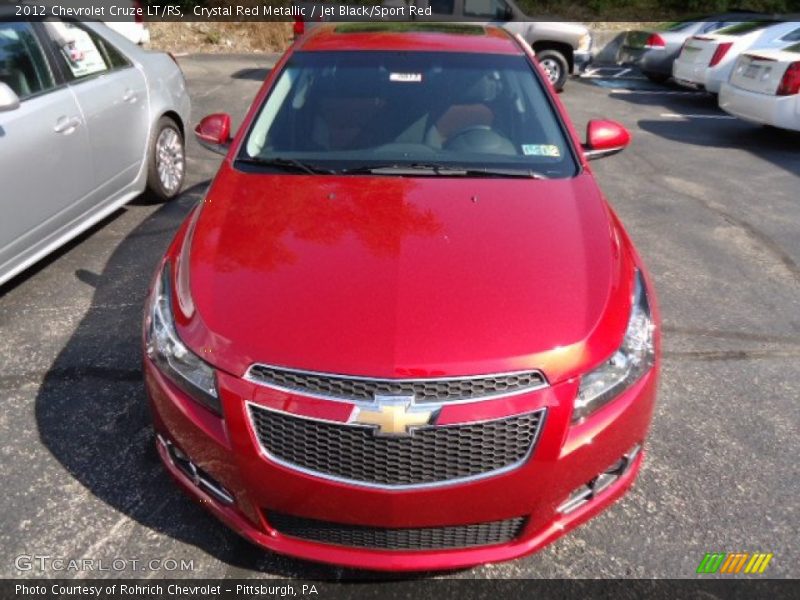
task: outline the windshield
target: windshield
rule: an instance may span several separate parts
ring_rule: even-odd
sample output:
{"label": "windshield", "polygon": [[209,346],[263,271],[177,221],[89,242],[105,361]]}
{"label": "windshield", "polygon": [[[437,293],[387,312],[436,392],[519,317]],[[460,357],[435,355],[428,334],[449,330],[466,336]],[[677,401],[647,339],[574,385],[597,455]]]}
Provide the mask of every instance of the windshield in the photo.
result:
{"label": "windshield", "polygon": [[662,28],[663,31],[677,32],[685,30],[690,28],[695,25],[696,25],[697,21],[685,20],[687,21],[674,22],[665,24]]}
{"label": "windshield", "polygon": [[755,21],[740,23],[726,27],[715,32],[716,34],[732,36],[741,36],[767,27],[776,23],[767,21]]}
{"label": "windshield", "polygon": [[254,121],[238,158],[244,163],[286,166],[287,160],[308,167],[305,171],[347,172],[370,167],[422,166],[503,172],[530,171],[547,178],[570,177],[577,173],[577,166],[562,126],[528,60],[522,56],[467,54],[444,52],[299,52],[294,54],[280,75]]}

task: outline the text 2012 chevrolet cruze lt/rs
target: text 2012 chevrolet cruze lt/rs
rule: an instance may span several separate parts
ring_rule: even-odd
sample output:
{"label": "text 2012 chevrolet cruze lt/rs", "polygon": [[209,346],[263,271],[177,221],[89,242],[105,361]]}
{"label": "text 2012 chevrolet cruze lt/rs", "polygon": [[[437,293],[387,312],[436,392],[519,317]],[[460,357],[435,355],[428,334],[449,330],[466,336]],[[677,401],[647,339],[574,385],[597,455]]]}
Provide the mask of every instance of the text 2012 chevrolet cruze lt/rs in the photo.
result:
{"label": "text 2012 chevrolet cruze lt/rs", "polygon": [[630,137],[616,122],[592,121],[582,146],[528,47],[500,29],[427,25],[381,28],[356,24],[323,26],[297,41],[273,70],[233,140],[227,115],[207,116],[195,130],[201,142],[227,155],[206,196],[182,225],[157,272],[145,314],[145,372],[160,453],[171,475],[212,512],[246,538],[270,550],[312,560],[372,569],[409,570],[450,568],[508,559],[535,551],[614,502],[635,479],[653,409],[658,369],[659,325],[653,293],[644,268],[625,231],[601,193],[586,160],[622,149]]}

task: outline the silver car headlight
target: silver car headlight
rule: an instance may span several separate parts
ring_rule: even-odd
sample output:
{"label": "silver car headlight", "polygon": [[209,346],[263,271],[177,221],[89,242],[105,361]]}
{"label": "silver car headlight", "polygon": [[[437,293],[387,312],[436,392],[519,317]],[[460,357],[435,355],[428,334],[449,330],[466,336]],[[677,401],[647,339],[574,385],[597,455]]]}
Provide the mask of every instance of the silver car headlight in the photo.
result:
{"label": "silver car headlight", "polygon": [[146,317],[145,330],[145,345],[147,354],[164,374],[191,397],[220,416],[222,411],[217,388],[215,370],[187,348],[180,339],[175,328],[171,304],[172,293],[170,264],[166,263],[155,284]]}
{"label": "silver car headlight", "polygon": [[573,422],[580,421],[612,400],[638,380],[654,364],[655,356],[654,327],[642,273],[637,269],[635,273],[635,286],[632,310],[622,344],[612,357],[596,369],[582,376],[573,412]]}

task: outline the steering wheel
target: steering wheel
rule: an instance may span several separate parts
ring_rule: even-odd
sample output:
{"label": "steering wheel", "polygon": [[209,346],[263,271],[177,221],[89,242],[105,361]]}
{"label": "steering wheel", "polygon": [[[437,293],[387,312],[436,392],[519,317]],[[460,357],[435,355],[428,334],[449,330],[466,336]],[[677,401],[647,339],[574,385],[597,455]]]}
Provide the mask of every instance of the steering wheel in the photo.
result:
{"label": "steering wheel", "polygon": [[494,131],[491,126],[487,125],[473,125],[462,128],[450,135],[448,139],[448,142],[457,138],[460,136],[469,134],[470,132],[477,131],[487,131],[492,132]]}
{"label": "steering wheel", "polygon": [[474,125],[460,129],[448,138],[444,145],[444,149],[477,153],[515,155],[516,149],[511,141],[497,132],[491,127],[487,125]]}

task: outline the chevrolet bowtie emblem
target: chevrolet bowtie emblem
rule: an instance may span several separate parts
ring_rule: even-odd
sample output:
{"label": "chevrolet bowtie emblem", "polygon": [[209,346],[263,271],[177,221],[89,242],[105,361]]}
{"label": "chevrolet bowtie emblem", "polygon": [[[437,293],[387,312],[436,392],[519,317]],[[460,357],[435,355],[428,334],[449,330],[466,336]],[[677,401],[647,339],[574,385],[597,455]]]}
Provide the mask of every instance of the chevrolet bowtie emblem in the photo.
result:
{"label": "chevrolet bowtie emblem", "polygon": [[375,434],[385,436],[396,436],[411,435],[413,429],[429,425],[434,418],[436,411],[426,410],[413,410],[414,396],[387,396],[375,395],[375,407],[358,408],[351,421],[358,424],[375,426]]}

